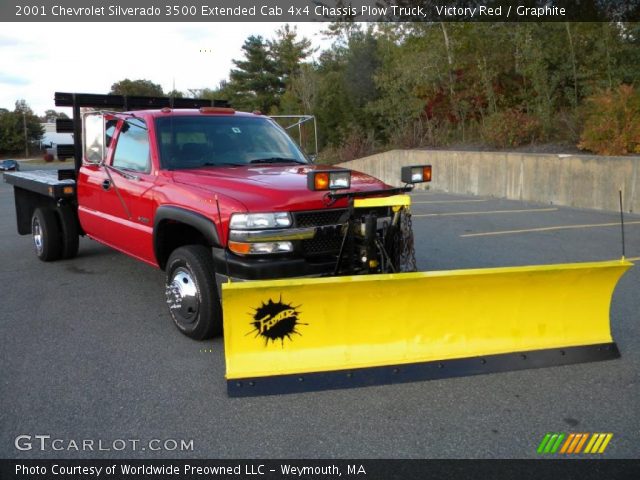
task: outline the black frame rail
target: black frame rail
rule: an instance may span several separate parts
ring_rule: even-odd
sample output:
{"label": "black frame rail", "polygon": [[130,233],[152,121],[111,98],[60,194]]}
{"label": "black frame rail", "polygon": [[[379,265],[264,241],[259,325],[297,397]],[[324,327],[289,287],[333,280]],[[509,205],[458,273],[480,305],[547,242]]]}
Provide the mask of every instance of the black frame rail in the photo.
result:
{"label": "black frame rail", "polygon": [[[175,109],[196,109],[204,107],[228,107],[229,103],[225,100],[213,99],[184,98],[135,96],[76,93],[54,92],[55,107],[71,107],[73,111],[72,127],[68,122],[56,122],[56,128],[59,133],[67,133],[72,132],[74,137],[73,152],[76,173],[82,164],[82,123],[80,119],[80,108],[120,109],[126,111],[149,109],[159,109],[167,107]],[[63,149],[66,156],[71,145],[60,145]]]}
{"label": "black frame rail", "polygon": [[344,198],[354,199],[359,198],[365,198],[374,197],[380,195],[390,196],[399,194],[410,193],[414,187],[413,185],[409,185],[402,187],[394,187],[377,190],[359,191],[337,192],[330,192],[326,194],[326,197],[333,201]]}

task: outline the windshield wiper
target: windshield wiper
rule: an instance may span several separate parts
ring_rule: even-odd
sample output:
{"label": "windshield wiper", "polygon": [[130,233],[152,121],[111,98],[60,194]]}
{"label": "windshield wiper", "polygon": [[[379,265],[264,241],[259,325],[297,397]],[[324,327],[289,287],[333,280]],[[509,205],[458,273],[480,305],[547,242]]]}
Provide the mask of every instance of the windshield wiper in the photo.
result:
{"label": "windshield wiper", "polygon": [[242,166],[247,164],[242,163],[222,162],[207,162],[200,165],[203,166]]}
{"label": "windshield wiper", "polygon": [[304,162],[293,158],[277,157],[270,157],[268,158],[264,158],[252,160],[248,163],[254,164],[263,163],[286,163],[307,164]]}

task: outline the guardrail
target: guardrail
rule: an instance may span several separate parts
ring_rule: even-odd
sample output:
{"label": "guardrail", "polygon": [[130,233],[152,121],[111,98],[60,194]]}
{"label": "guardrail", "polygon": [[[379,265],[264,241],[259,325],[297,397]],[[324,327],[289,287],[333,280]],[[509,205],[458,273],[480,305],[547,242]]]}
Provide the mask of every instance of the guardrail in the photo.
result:
{"label": "guardrail", "polygon": [[[435,190],[453,193],[493,196],[503,198],[583,208],[614,211],[619,209],[618,191],[622,189],[625,212],[640,212],[640,156],[610,157],[587,155],[539,154],[504,152],[480,152],[429,150],[393,150],[386,152],[339,164],[345,167],[371,174],[391,185],[399,186],[401,166],[416,164],[431,164],[433,168],[433,179],[430,186]],[[423,183],[417,188],[425,188]]]}

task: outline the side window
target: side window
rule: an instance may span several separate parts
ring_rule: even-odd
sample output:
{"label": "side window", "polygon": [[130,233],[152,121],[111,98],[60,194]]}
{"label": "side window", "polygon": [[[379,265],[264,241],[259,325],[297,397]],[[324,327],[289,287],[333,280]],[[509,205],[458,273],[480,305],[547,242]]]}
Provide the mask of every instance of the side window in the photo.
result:
{"label": "side window", "polygon": [[133,118],[123,123],[121,129],[116,145],[113,159],[112,166],[124,169],[144,172],[149,171],[150,165],[149,146],[149,142],[147,130],[145,123],[141,119]]}

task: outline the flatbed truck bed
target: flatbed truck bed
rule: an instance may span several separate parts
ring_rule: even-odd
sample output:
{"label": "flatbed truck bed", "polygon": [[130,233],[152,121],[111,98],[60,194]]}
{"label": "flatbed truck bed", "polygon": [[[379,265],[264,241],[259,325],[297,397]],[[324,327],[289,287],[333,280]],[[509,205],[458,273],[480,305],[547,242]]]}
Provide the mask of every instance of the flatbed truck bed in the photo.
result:
{"label": "flatbed truck bed", "polygon": [[14,172],[9,172],[4,174],[4,181],[9,184],[15,187],[49,197],[54,199],[75,197],[76,190],[75,187],[76,183],[73,170],[62,169],[64,170],[41,170]]}
{"label": "flatbed truck bed", "polygon": [[[58,223],[62,231],[66,232],[71,237],[84,234],[79,225],[77,218],[77,194],[75,174],[74,169],[56,169],[13,172],[4,173],[4,182],[13,185],[16,212],[17,230],[20,235],[27,235],[32,233],[32,218],[36,209],[41,208],[50,209],[59,215]],[[70,240],[73,245],[77,244],[77,240]]]}

